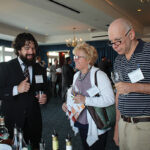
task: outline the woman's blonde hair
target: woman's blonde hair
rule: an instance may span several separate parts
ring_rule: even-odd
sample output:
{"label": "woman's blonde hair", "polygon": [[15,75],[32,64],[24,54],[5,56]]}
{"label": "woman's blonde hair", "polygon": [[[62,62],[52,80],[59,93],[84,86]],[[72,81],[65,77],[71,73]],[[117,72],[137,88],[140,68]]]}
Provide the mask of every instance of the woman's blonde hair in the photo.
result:
{"label": "woman's blonde hair", "polygon": [[98,54],[96,49],[94,49],[96,48],[86,43],[80,43],[82,44],[78,44],[73,50],[73,54],[75,55],[77,51],[83,51],[84,52],[86,56],[86,60],[89,61],[89,65],[93,66],[95,63],[98,57]]}

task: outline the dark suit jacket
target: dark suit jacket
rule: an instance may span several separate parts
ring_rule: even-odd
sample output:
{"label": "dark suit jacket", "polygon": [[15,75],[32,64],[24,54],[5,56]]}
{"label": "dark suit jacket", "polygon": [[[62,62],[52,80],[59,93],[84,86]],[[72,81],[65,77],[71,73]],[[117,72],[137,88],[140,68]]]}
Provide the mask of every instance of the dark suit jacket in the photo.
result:
{"label": "dark suit jacket", "polygon": [[62,100],[65,101],[65,95],[69,87],[72,85],[74,72],[73,68],[68,64],[64,64],[66,65],[63,65],[62,70]]}
{"label": "dark suit jacket", "polygon": [[[31,86],[29,91],[15,96],[12,95],[14,85],[19,85],[19,83],[25,79],[20,65],[18,61],[18,59],[13,59],[12,61],[6,62],[0,64],[0,98],[2,101],[2,112],[5,117],[5,119],[6,125],[9,130],[9,132],[12,137],[12,130],[15,124],[20,128],[24,127],[25,120],[27,119],[30,124],[31,127],[33,127],[33,130],[38,131],[40,136],[40,134],[42,126],[41,114],[39,105],[38,101],[35,97],[35,91],[42,90],[46,92],[47,92],[47,83],[46,70],[39,65],[40,64],[35,64],[33,67],[33,77]],[[42,75],[43,77],[44,83],[36,84],[35,81],[35,75]]]}
{"label": "dark suit jacket", "polygon": [[68,64],[64,64],[66,65],[63,65],[62,70],[62,85],[65,86],[70,87],[72,85],[74,72],[73,68]]}

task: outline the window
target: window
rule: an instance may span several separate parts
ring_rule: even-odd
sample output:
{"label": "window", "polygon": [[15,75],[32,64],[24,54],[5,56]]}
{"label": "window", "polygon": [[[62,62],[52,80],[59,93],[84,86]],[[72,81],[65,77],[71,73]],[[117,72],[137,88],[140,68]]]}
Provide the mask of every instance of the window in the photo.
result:
{"label": "window", "polygon": [[3,61],[5,62],[10,60],[16,57],[16,55],[14,53],[14,49],[12,48],[1,46],[0,47],[0,62],[4,62]]}
{"label": "window", "polygon": [[12,56],[4,56],[4,61],[6,62],[12,59]]}
{"label": "window", "polygon": [[3,60],[3,48],[4,47],[0,46],[0,62],[4,61]]}
{"label": "window", "polygon": [[14,52],[14,49],[13,48],[5,47],[5,51],[8,52]]}

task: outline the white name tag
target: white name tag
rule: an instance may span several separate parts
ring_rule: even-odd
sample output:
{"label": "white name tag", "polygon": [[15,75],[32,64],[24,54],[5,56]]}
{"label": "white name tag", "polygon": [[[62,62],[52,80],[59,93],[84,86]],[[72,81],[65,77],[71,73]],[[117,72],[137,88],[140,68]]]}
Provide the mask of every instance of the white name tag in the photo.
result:
{"label": "white name tag", "polygon": [[98,90],[97,86],[93,86],[93,87],[87,90],[87,94],[88,93],[90,97],[92,97],[99,93],[99,88]]}
{"label": "white name tag", "polygon": [[128,77],[130,78],[131,83],[135,83],[145,78],[144,77],[144,76],[140,68],[139,68],[135,70],[130,73],[128,73]]}
{"label": "white name tag", "polygon": [[43,76],[41,75],[35,75],[35,83],[43,83]]}

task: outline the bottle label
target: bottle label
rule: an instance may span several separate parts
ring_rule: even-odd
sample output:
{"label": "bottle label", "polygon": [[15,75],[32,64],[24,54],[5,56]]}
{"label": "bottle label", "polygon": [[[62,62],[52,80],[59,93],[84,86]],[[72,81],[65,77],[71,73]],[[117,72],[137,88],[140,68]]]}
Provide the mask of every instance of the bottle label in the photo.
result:
{"label": "bottle label", "polygon": [[0,139],[4,140],[8,139],[9,135],[8,133],[3,133],[5,134],[0,134]]}
{"label": "bottle label", "polygon": [[58,150],[59,148],[58,141],[53,141],[53,146],[52,144],[53,150]]}
{"label": "bottle label", "polygon": [[22,150],[28,150],[28,148],[27,147],[23,147]]}
{"label": "bottle label", "polygon": [[67,145],[69,146],[66,146],[66,150],[72,150],[72,146],[71,145]]}
{"label": "bottle label", "polygon": [[4,118],[2,116],[0,119],[0,125],[5,125],[4,120]]}

